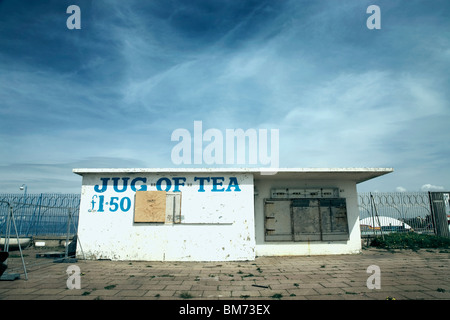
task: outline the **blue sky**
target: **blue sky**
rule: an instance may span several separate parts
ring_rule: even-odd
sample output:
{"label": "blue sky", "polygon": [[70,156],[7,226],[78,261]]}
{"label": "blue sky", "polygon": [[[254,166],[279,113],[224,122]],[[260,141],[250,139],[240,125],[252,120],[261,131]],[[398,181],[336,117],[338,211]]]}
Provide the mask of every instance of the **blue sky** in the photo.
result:
{"label": "blue sky", "polygon": [[[171,161],[171,152],[176,143],[171,140],[171,133],[179,127],[193,132],[194,120],[202,121],[203,129],[279,129],[279,167],[394,167],[394,173],[360,184],[359,191],[410,191],[450,189],[450,1],[445,1],[284,0],[252,1],[228,0],[176,1],[165,0],[138,1],[0,1],[0,192],[19,192],[19,186],[26,183],[29,193],[52,192],[79,192],[82,179],[71,171],[80,167],[177,167]],[[73,3],[81,8],[81,30],[68,30],[66,8]],[[381,8],[381,30],[368,30],[366,8],[373,3]]]}

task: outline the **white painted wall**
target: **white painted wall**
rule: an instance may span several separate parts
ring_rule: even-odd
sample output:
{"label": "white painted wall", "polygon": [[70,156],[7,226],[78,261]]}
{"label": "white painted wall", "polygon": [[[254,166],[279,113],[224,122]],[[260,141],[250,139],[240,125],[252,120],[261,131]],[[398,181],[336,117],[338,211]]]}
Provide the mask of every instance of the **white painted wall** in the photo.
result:
{"label": "white painted wall", "polygon": [[[81,247],[87,259],[137,260],[160,261],[214,261],[253,260],[255,255],[253,175],[245,173],[228,174],[224,173],[178,173],[166,174],[130,172],[98,173],[92,172],[83,174],[78,233],[80,244],[77,249],[77,255],[81,257]],[[157,191],[157,186],[151,184],[162,178],[185,177],[186,181],[179,188],[182,194],[181,206],[182,224],[147,223],[133,223],[135,191],[145,185],[148,191]],[[194,181],[194,177],[224,177],[224,181],[216,186],[217,191],[213,191],[212,181],[204,183],[204,192],[200,192],[199,181]],[[126,190],[119,192],[113,188],[112,178],[129,178]],[[233,187],[227,192],[228,182],[230,177],[237,177],[240,191]],[[93,186],[98,185],[101,191],[102,182],[101,178],[110,178],[105,192],[96,192]],[[138,181],[133,191],[129,183],[138,177],[146,180],[146,182]],[[104,212],[98,212],[100,196],[103,196]],[[116,189],[120,191],[124,189],[124,181],[120,179]],[[110,202],[119,204],[118,211],[111,212],[116,206]],[[130,198],[130,209],[126,211],[128,202]],[[165,191],[166,185],[162,183],[161,188]],[[174,191],[173,182],[169,191]],[[93,198],[96,203],[92,204]]]}
{"label": "white painted wall", "polygon": [[[359,253],[361,249],[361,241],[359,223],[359,215],[357,197],[356,183],[352,181],[324,180],[307,180],[309,181],[294,179],[273,179],[261,177],[255,180],[255,189],[258,193],[255,197],[255,220],[256,254],[258,256],[304,255],[319,255],[342,254]],[[270,198],[270,193],[272,188],[313,188],[315,187],[336,187],[340,189],[340,197],[346,198],[347,214],[349,225],[349,241],[340,241],[320,242],[316,241],[306,242],[264,242],[264,198]]]}
{"label": "white painted wall", "polygon": [[[230,172],[210,169],[182,171],[178,170],[158,172],[154,169],[108,169],[81,169],[73,171],[83,176],[78,233],[80,244],[76,255],[81,256],[81,247],[87,258],[94,259],[168,261],[222,261],[253,260],[255,256],[312,255],[344,254],[357,253],[361,250],[358,203],[354,170],[309,171],[293,169],[277,175],[261,175],[257,172],[243,170]],[[313,188],[315,187],[339,187],[341,197],[346,199],[350,237],[348,241],[312,242],[264,242],[264,207],[263,200],[270,197],[271,188]],[[174,178],[187,178],[178,186],[182,194],[181,206],[182,224],[149,223],[133,223],[135,191],[145,187],[148,191],[158,191],[158,186],[154,184],[162,177],[170,178],[172,186],[165,191],[174,191]],[[203,193],[195,177],[224,177],[214,189],[212,180],[205,182]],[[363,181],[372,177],[372,169],[357,171],[357,178]],[[240,191],[233,188],[227,191],[229,179],[236,176]],[[96,193],[95,186],[102,191],[102,178],[109,179],[106,191]],[[104,211],[99,213],[100,196],[103,196]],[[130,182],[139,177],[146,181],[136,180],[136,186],[131,189]],[[113,187],[112,178],[119,178],[116,191]],[[119,203],[117,211],[111,212],[116,206],[110,202]],[[123,178],[128,178],[125,190]],[[325,175],[327,179],[317,179],[321,175]],[[166,185],[162,184],[159,188],[166,189]],[[254,197],[254,187],[257,193]],[[97,203],[92,204],[93,198]]]}

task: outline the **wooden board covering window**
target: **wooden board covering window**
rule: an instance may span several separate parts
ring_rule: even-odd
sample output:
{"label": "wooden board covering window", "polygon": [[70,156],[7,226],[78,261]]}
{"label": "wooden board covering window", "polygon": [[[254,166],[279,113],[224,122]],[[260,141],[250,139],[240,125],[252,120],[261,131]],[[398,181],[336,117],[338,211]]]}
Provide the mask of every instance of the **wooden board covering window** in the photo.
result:
{"label": "wooden board covering window", "polygon": [[349,239],[349,233],[347,217],[346,200],[343,198],[303,198],[301,199],[265,199],[264,205],[265,215],[265,241],[345,241]]}
{"label": "wooden board covering window", "polygon": [[135,200],[135,205],[134,222],[165,222],[166,212],[166,191],[136,191]]}

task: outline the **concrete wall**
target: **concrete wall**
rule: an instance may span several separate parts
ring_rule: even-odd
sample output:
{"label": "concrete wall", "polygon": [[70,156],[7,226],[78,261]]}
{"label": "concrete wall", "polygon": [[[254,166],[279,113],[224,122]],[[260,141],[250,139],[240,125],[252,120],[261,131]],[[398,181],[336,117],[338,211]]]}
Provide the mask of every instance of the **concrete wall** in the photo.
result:
{"label": "concrete wall", "polygon": [[[267,177],[255,179],[255,189],[257,193],[255,197],[255,220],[256,254],[258,256],[285,255],[318,255],[341,254],[357,253],[361,251],[361,246],[359,222],[359,215],[357,197],[356,183],[351,181],[321,180],[313,180],[305,181],[293,179],[279,179]],[[340,191],[339,196],[346,199],[347,215],[349,226],[349,241],[332,241],[322,242],[318,241],[302,242],[265,242],[264,238],[264,198],[270,198],[272,188],[313,188],[316,187],[337,187]]]}
{"label": "concrete wall", "polygon": [[[255,259],[255,251],[253,185],[253,175],[240,173],[234,174],[212,173],[186,173],[166,174],[144,173],[87,173],[83,175],[78,233],[80,243],[86,257],[91,259],[170,261],[208,261],[251,260]],[[181,223],[135,223],[133,218],[135,195],[136,190],[149,191],[181,191]],[[80,246],[78,246],[77,256],[81,255]]]}

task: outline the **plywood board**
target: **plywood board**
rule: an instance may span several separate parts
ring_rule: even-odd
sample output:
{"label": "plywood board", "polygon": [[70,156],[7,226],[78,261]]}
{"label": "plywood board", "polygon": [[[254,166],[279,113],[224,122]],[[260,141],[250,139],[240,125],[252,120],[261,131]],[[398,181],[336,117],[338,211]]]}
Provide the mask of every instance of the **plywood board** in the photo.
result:
{"label": "plywood board", "polygon": [[134,222],[165,222],[166,212],[166,191],[136,191],[135,199],[135,203]]}

